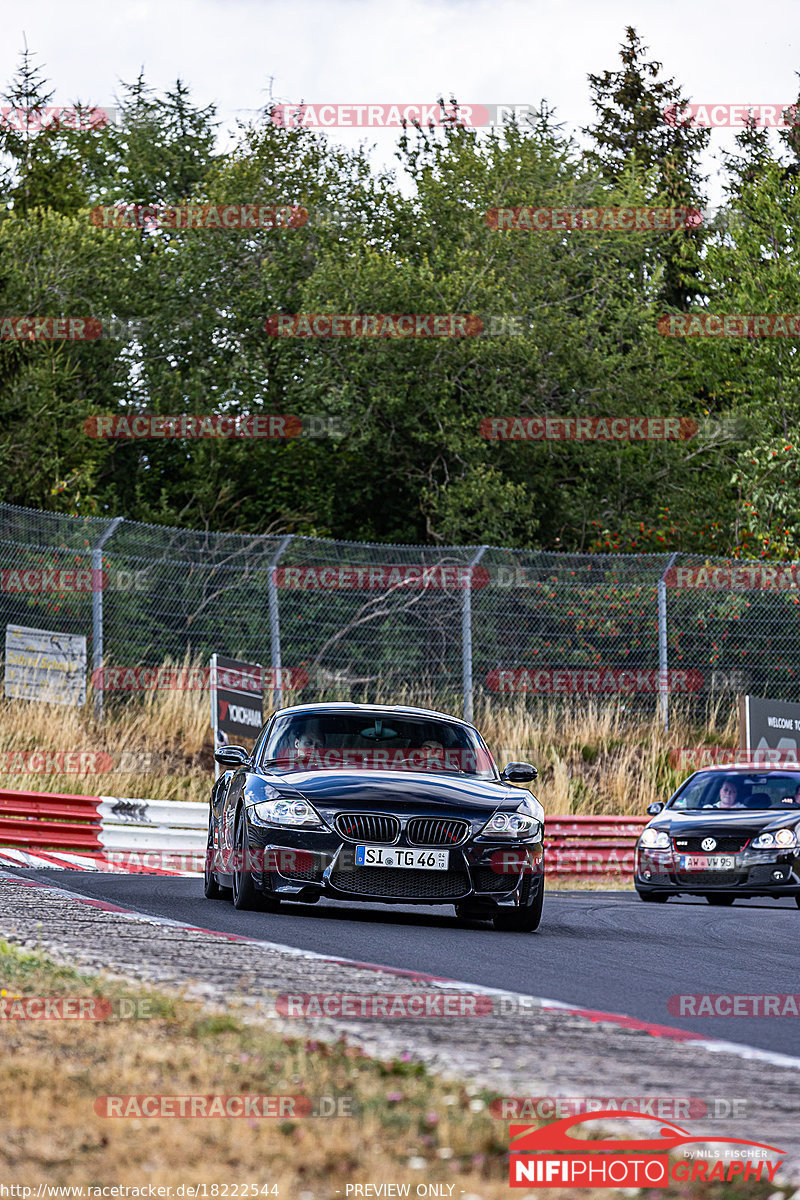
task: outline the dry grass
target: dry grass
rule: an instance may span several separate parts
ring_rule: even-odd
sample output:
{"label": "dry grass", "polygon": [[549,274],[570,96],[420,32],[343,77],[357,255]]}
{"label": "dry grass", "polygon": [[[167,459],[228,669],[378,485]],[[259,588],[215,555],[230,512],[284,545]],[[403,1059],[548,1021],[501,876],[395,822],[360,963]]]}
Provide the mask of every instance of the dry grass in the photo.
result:
{"label": "dry grass", "polygon": [[[141,996],[150,999],[150,1019],[118,1021],[4,1021],[4,1068],[0,1082],[0,1173],[4,1183],[208,1184],[277,1184],[280,1198],[332,1196],[349,1181],[410,1183],[412,1196],[419,1181],[456,1183],[454,1194],[470,1193],[492,1200],[507,1197],[507,1125],[486,1111],[491,1094],[465,1084],[445,1084],[411,1061],[376,1062],[342,1040],[331,1045],[283,1036],[267,1026],[245,1025],[226,1013],[214,1014],[194,1003],[89,977],[0,944],[0,976],[8,996]],[[108,1119],[97,1115],[93,1105],[99,1095],[293,1095],[348,1097],[355,1115],[335,1118],[271,1119]]]}
{"label": "dry grass", "polygon": [[[92,1021],[4,1021],[3,1070],[0,1080],[0,1174],[4,1185],[58,1185],[205,1186],[210,1197],[213,1185],[238,1185],[277,1186],[279,1200],[332,1200],[345,1195],[348,1183],[408,1185],[412,1197],[419,1183],[452,1185],[451,1196],[482,1200],[508,1200],[508,1123],[490,1115],[487,1107],[495,1095],[468,1082],[443,1082],[406,1056],[390,1061],[374,1061],[343,1039],[331,1045],[278,1033],[267,1022],[247,1025],[230,1014],[155,991],[89,976],[0,942],[0,985],[5,996],[90,996],[147,1000],[147,1019]],[[96,1098],[106,1096],[306,1095],[348,1098],[354,1115],[297,1119],[105,1118],[95,1113]],[[728,1188],[724,1185],[674,1185],[660,1193],[667,1200],[696,1196],[705,1200],[765,1200],[771,1187],[764,1182]],[[560,1189],[561,1200],[601,1200],[609,1191]]]}
{"label": "dry grass", "polygon": [[682,776],[668,763],[671,749],[708,745],[736,746],[738,733],[737,712],[719,708],[710,709],[701,728],[691,722],[676,703],[672,706],[669,733],[665,732],[659,717],[636,717],[612,699],[606,702],[589,700],[583,703],[542,704],[534,716],[522,703],[502,706],[488,702],[476,715],[476,723],[499,761],[518,757],[536,764],[541,775],[535,789],[547,812],[555,814],[644,814],[647,805],[668,795]]}
{"label": "dry grass", "polygon": [[[213,766],[207,691],[160,690],[107,700],[105,723],[97,725],[90,697],[83,709],[14,701],[0,701],[0,787],[152,798],[206,800]],[[643,814],[647,804],[668,794],[680,778],[668,762],[669,749],[707,744],[736,745],[736,714],[728,709],[710,709],[702,726],[692,725],[674,702],[669,733],[665,733],[657,717],[636,717],[614,698],[556,703],[543,701],[533,712],[522,699],[500,702],[487,699],[478,705],[475,721],[501,764],[516,758],[535,762],[541,774],[535,790],[549,813]],[[105,750],[115,762],[112,770],[73,772],[8,770],[8,752]],[[394,702],[431,703],[410,688],[386,698]]]}
{"label": "dry grass", "polygon": [[[375,1062],[343,1041],[330,1045],[285,1036],[183,1000],[85,976],[0,944],[0,970],[7,995],[140,996],[150,999],[150,1019],[95,1021],[4,1021],[4,1068],[0,1082],[0,1174],[4,1182],[168,1184],[189,1183],[278,1184],[279,1196],[291,1200],[302,1190],[331,1196],[348,1181],[389,1179],[415,1185],[422,1179],[451,1181],[490,1200],[506,1195],[507,1128],[485,1110],[489,1094],[470,1111],[478,1090],[445,1084],[429,1076],[420,1064],[403,1061]],[[192,1095],[254,1095],[348,1096],[355,1115],[297,1119],[105,1118],[95,1113],[97,1096]],[[413,1158],[424,1159],[424,1167],[408,1166]]]}

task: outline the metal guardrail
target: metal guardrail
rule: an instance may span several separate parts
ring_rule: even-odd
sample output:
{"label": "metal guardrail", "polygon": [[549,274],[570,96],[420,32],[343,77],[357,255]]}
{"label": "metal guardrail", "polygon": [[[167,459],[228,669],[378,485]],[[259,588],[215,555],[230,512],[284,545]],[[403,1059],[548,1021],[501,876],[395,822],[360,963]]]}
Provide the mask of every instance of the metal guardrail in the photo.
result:
{"label": "metal guardrail", "polygon": [[[0,845],[32,850],[69,850],[99,853],[126,850],[134,851],[205,852],[208,812],[206,804],[117,797],[35,793],[0,789]],[[648,818],[578,815],[547,818],[545,844],[548,872],[562,876],[629,875],[632,871],[636,841]]]}
{"label": "metal guardrail", "polygon": [[0,846],[15,846],[30,849],[70,848],[85,851],[100,851],[112,849],[149,850],[205,850],[208,818],[208,805],[176,801],[157,801],[108,796],[89,796],[65,794],[46,794],[0,789]]}
{"label": "metal guardrail", "polygon": [[631,875],[634,867],[635,844],[648,819],[617,816],[589,816],[578,815],[546,817],[545,846],[547,871],[552,874],[585,877],[596,875]]}

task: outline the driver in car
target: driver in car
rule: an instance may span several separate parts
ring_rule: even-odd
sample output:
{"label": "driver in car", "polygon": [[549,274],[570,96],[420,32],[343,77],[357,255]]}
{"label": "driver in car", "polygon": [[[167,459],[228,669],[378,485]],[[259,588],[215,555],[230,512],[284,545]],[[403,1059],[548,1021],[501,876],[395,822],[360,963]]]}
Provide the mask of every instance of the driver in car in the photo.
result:
{"label": "driver in car", "polygon": [[325,748],[325,741],[323,735],[306,732],[295,738],[294,743],[295,748],[299,750],[313,750]]}
{"label": "driver in car", "polygon": [[722,809],[741,808],[745,807],[739,796],[738,782],[734,780],[726,780],[721,786],[718,798],[713,807]]}
{"label": "driver in car", "polygon": [[325,745],[324,735],[306,730],[294,739],[293,743],[296,759],[302,761],[305,765],[309,765],[318,758]]}

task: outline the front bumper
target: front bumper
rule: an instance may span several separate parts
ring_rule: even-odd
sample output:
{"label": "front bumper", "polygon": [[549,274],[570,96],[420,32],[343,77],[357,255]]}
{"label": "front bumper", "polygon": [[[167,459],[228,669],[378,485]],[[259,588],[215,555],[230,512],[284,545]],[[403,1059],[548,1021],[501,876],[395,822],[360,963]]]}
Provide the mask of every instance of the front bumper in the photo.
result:
{"label": "front bumper", "polygon": [[680,869],[680,856],[672,850],[653,850],[637,847],[634,881],[639,892],[664,892],[702,895],[716,891],[733,892],[742,896],[800,896],[800,854],[796,848],[785,850],[755,850],[748,848],[733,855],[735,865],[732,870],[689,871]]}
{"label": "front bumper", "polygon": [[450,856],[448,870],[436,870],[355,866],[355,843],[344,842],[335,832],[308,832],[249,824],[248,838],[255,866],[252,873],[255,886],[272,895],[306,900],[320,896],[357,901],[409,904],[465,904],[490,908],[524,907],[534,903],[543,884],[544,862],[542,840],[511,846],[507,843],[470,840],[458,847],[430,847],[434,849],[449,849]]}

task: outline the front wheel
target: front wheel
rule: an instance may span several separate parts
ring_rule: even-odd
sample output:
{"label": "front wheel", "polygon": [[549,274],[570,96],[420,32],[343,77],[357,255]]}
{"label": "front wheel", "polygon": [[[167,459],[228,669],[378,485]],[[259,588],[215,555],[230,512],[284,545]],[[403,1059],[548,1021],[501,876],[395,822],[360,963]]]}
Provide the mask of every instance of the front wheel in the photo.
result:
{"label": "front wheel", "polygon": [[235,857],[233,877],[233,905],[238,910],[257,910],[263,908],[262,897],[253,884],[251,872],[246,869],[250,855],[247,841],[246,822],[244,811],[240,810],[237,816],[235,832]]}
{"label": "front wheel", "polygon": [[705,898],[708,903],[713,906],[729,906],[734,903],[735,897],[730,895],[707,894]]}
{"label": "front wheel", "polygon": [[538,894],[532,905],[514,909],[500,909],[493,918],[494,929],[501,931],[524,932],[532,932],[538,929],[541,921],[543,906],[544,888],[543,881],[539,886]]}

